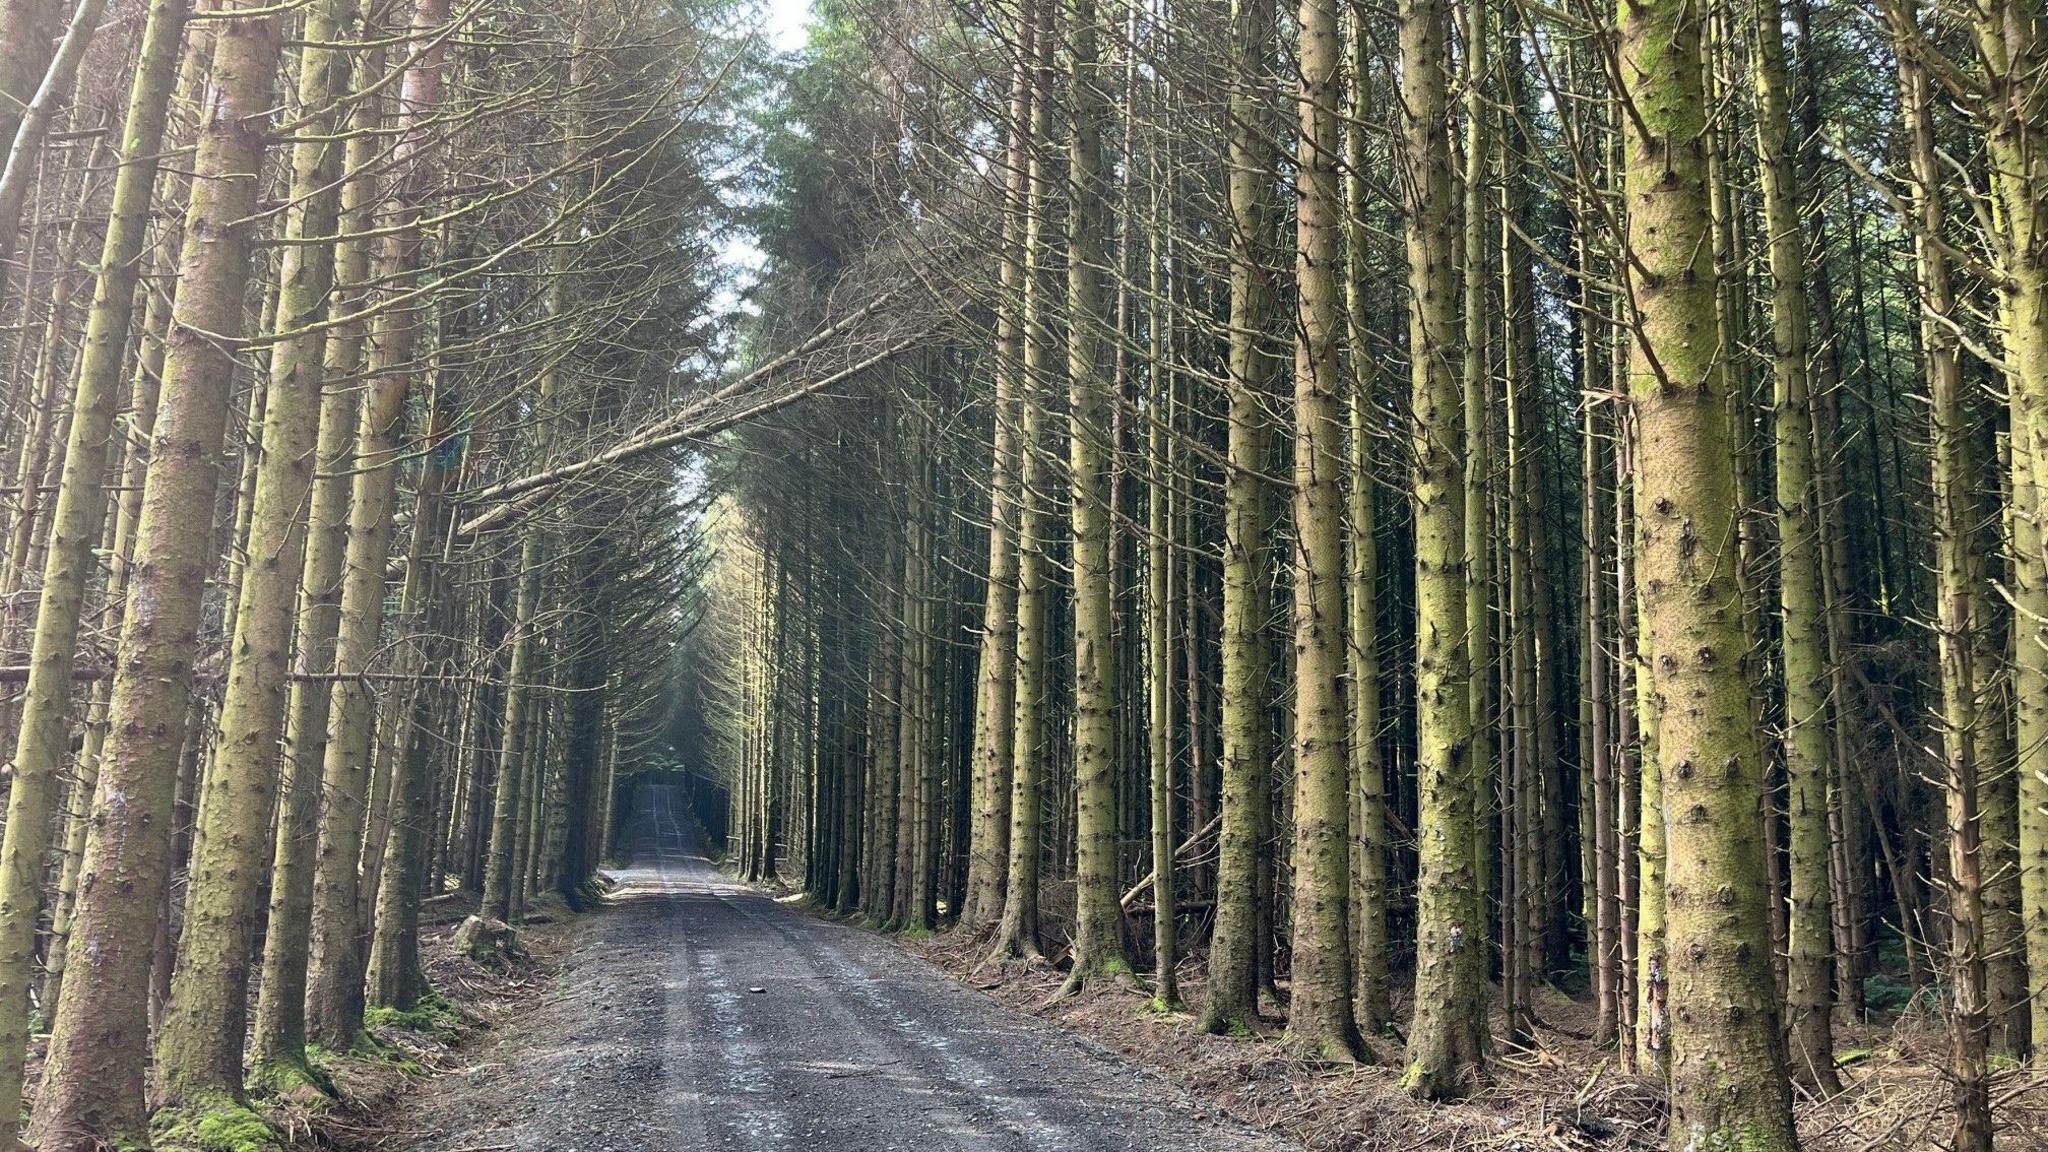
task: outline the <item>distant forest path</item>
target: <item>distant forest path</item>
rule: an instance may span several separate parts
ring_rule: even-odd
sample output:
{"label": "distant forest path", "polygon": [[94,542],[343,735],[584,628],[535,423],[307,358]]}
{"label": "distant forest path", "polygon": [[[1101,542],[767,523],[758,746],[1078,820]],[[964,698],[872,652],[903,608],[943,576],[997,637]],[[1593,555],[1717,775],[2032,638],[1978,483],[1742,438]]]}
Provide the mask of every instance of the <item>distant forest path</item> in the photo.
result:
{"label": "distant forest path", "polygon": [[479,1050],[474,1072],[440,1081],[409,1102],[395,1123],[418,1152],[467,1150],[832,1152],[905,1149],[1248,1152],[1291,1148],[1215,1115],[1211,1107],[1053,1026],[1004,1008],[871,934],[805,915],[726,878],[705,858],[679,796],[665,787],[643,789],[624,840],[631,856],[605,911],[594,916],[547,1003],[509,1025],[492,1050]]}

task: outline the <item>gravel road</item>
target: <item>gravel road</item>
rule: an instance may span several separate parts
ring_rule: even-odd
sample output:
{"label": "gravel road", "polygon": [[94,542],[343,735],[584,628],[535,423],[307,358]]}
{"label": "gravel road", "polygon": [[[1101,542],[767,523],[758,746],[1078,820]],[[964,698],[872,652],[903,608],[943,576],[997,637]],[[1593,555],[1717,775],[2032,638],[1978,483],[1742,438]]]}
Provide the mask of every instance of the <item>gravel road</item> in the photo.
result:
{"label": "gravel road", "polygon": [[1294,1147],[1252,1132],[1166,1082],[1042,1021],[1010,1011],[870,933],[817,919],[727,879],[705,859],[672,791],[650,787],[628,836],[634,862],[617,873],[609,908],[584,921],[582,938],[546,1003],[512,1023],[469,1071],[439,1080],[414,1096],[394,1120],[400,1147],[425,1152],[774,1152],[849,1152],[1042,1149],[1051,1152],[1275,1152]]}

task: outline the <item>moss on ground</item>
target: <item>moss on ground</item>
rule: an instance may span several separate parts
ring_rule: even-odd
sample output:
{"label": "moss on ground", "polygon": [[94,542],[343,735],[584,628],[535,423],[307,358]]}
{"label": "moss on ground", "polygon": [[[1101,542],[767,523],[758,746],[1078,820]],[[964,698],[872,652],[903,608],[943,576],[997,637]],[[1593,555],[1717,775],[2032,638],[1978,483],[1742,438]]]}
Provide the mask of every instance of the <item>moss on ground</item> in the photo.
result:
{"label": "moss on ground", "polygon": [[356,1036],[347,1053],[348,1058],[364,1064],[378,1065],[395,1069],[407,1075],[422,1075],[426,1070],[414,1060],[404,1054],[402,1050],[376,1036],[366,1028]]}
{"label": "moss on ground", "polygon": [[319,1049],[309,1046],[303,1060],[277,1059],[258,1069],[254,1077],[255,1086],[267,1095],[280,1099],[304,1101],[311,1095],[333,1100],[339,1093],[323,1061]]}
{"label": "moss on ground", "polygon": [[1144,1010],[1153,1015],[1161,1017],[1170,1017],[1183,1013],[1186,1008],[1177,1000],[1168,1000],[1155,994],[1146,1000]]}
{"label": "moss on ground", "polygon": [[179,1106],[159,1110],[152,1122],[152,1145],[161,1152],[274,1152],[282,1147],[275,1131],[262,1115],[247,1105],[227,1095],[205,1097]]}
{"label": "moss on ground", "polygon": [[370,1007],[364,1016],[367,1026],[405,1031],[447,1039],[454,1039],[469,1021],[468,1017],[457,1007],[435,991],[429,990],[417,998],[411,1007],[402,1009],[388,1006]]}

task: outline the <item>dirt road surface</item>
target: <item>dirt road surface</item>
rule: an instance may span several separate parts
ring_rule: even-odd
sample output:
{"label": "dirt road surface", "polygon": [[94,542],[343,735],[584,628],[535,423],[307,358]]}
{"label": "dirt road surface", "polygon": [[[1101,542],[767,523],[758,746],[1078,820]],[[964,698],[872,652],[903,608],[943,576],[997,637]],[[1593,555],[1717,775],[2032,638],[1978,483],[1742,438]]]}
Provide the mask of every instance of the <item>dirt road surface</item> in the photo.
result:
{"label": "dirt road surface", "polygon": [[426,1086],[395,1118],[396,1147],[425,1152],[859,1152],[960,1150],[1082,1152],[1276,1152],[1293,1147],[1253,1132],[1162,1080],[1054,1026],[1004,1008],[870,933],[818,919],[728,880],[705,859],[672,791],[649,788],[627,838],[633,863],[617,872],[611,907],[584,921],[582,938],[549,999],[474,1052],[474,1067]]}

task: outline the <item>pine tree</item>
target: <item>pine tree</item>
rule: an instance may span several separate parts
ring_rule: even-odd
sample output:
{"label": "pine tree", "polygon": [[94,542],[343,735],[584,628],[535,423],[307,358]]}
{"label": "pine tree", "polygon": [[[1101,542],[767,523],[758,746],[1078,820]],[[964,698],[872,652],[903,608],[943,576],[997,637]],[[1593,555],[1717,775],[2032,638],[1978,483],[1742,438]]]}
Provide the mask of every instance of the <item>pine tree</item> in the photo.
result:
{"label": "pine tree", "polygon": [[[166,1100],[181,1102],[241,1092],[250,958],[264,910],[260,883],[272,844],[270,818],[277,789],[295,603],[306,539],[299,518],[313,482],[313,454],[322,410],[324,330],[315,328],[273,344],[262,436],[245,547],[254,561],[244,566],[214,759],[199,795],[198,816],[201,832],[189,872],[186,916],[168,1010],[156,1037],[158,1074]],[[286,249],[278,274],[277,328],[297,329],[320,320],[333,282],[334,246],[321,241],[335,232],[339,209],[334,142],[316,137],[294,144],[286,239],[297,242]],[[331,105],[348,80],[348,53],[335,46],[349,27],[357,0],[332,0],[310,12],[302,31],[308,44],[299,61],[298,104],[319,111]],[[333,118],[315,114],[320,126]]]}
{"label": "pine tree", "polygon": [[[361,400],[356,455],[335,661],[336,674],[325,748],[306,1003],[309,1039],[330,1048],[345,1049],[360,1031],[363,1009],[359,860],[375,808],[369,770],[376,741],[369,687],[356,676],[367,668],[383,633],[384,570],[389,559],[401,425],[416,369],[414,356],[421,322],[417,307],[393,300],[373,320],[371,378]],[[378,259],[391,291],[402,293],[419,271],[422,237],[419,222],[427,172],[417,155],[440,92],[441,56],[437,32],[447,22],[448,0],[418,0],[410,18],[409,38],[422,49],[410,57],[400,89],[397,156],[403,175]]]}
{"label": "pine tree", "polygon": [[[321,786],[331,693],[324,677],[333,672],[358,420],[356,388],[323,387],[313,458],[315,473],[309,495],[284,736],[283,798],[273,851],[273,872],[251,1049],[259,1081],[284,1087],[307,1078],[305,1006]],[[362,367],[366,322],[359,317],[366,303],[372,245],[365,235],[376,207],[371,166],[380,144],[374,133],[380,111],[375,101],[362,100],[353,107],[334,224],[339,233],[329,274],[334,282],[328,308],[339,322],[321,338],[320,374],[325,381],[352,380]],[[356,78],[374,76],[383,54],[375,48],[357,58]]]}
{"label": "pine tree", "polygon": [[1103,294],[1105,172],[1101,132],[1107,114],[1098,49],[1099,17],[1094,0],[1069,0],[1066,38],[1070,67],[1069,102],[1070,141],[1067,182],[1067,373],[1069,384],[1069,480],[1072,527],[1075,761],[1078,860],[1073,965],[1064,989],[1073,992],[1092,980],[1130,971],[1119,901],[1114,703],[1118,687],[1112,615],[1109,467],[1111,394],[1103,377],[1103,341],[1109,325]]}
{"label": "pine tree", "polygon": [[1788,90],[1780,10],[1773,1],[1757,6],[1755,64],[1761,181],[1769,239],[1776,467],[1785,716],[1784,761],[1789,787],[1789,949],[1786,986],[1789,1054],[1794,1075],[1825,1091],[1838,1090],[1830,1028],[1831,939],[1828,808],[1829,772],[1827,644],[1813,445],[1804,249],[1799,218],[1800,193],[1789,135]]}
{"label": "pine tree", "polygon": [[1339,185],[1338,75],[1341,56],[1336,0],[1303,0],[1300,11],[1301,98],[1297,158],[1297,315],[1294,378],[1294,648],[1295,652],[1293,974],[1288,1031],[1290,1044],[1321,1059],[1353,1061],[1360,1046],[1353,1014],[1349,906],[1349,768],[1342,678],[1345,671],[1344,556],[1341,533],[1339,358],[1344,306],[1339,287],[1342,200]]}
{"label": "pine tree", "polygon": [[1450,194],[1452,175],[1447,145],[1446,9],[1441,0],[1405,0],[1400,9],[1401,127],[1412,175],[1404,185],[1410,293],[1412,490],[1415,522],[1417,774],[1421,835],[1418,845],[1416,979],[1403,1084],[1419,1095],[1437,1100],[1462,1094],[1486,1057],[1486,925],[1479,882],[1480,770],[1468,702],[1470,646],[1482,641],[1468,629],[1468,583],[1482,575],[1467,570],[1464,459],[1468,437],[1465,402],[1451,359],[1459,352]]}
{"label": "pine tree", "polygon": [[1265,187],[1270,145],[1258,90],[1267,80],[1276,11],[1269,0],[1240,0],[1232,8],[1231,35],[1234,68],[1230,99],[1227,180],[1230,250],[1227,374],[1228,442],[1224,478],[1222,612],[1220,645],[1222,788],[1216,891],[1217,914],[1209,952],[1209,979],[1201,1023],[1206,1032],[1250,1030],[1258,1018],[1258,859],[1269,828],[1267,762],[1271,751],[1264,706],[1270,682],[1269,649],[1259,631],[1270,607],[1267,540],[1271,515],[1266,481],[1273,361],[1264,341],[1273,300],[1266,274],[1273,211]]}
{"label": "pine tree", "polygon": [[1727,397],[1715,394],[1722,344],[1709,232],[1702,42],[1705,14],[1696,6],[1658,1],[1621,7],[1620,71],[1628,107],[1623,133],[1632,338],[1627,394],[1634,421],[1634,504],[1644,672],[1648,690],[1658,702],[1653,757],[1668,838],[1664,878],[1670,1018],[1672,1146],[1796,1149],[1768,952],[1769,932],[1761,827],[1753,812],[1762,785],[1751,732],[1741,598],[1731,551],[1737,540]]}

